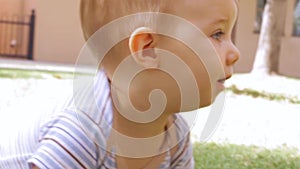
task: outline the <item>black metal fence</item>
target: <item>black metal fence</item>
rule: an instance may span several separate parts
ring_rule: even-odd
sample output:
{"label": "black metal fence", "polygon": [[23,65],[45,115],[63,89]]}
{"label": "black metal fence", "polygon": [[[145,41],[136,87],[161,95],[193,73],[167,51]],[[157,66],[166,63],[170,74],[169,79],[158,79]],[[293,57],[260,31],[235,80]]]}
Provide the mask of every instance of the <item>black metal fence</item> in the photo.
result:
{"label": "black metal fence", "polygon": [[31,60],[33,60],[34,37],[35,17],[35,12],[33,9],[30,16],[2,16],[0,19],[0,56],[4,57],[17,58],[23,58]]}

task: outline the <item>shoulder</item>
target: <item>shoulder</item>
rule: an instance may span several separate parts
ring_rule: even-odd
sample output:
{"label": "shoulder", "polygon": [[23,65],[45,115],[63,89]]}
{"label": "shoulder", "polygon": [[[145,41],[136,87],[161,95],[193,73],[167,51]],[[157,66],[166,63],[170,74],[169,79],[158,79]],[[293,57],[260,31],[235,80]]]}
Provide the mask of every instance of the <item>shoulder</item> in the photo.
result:
{"label": "shoulder", "polygon": [[186,121],[180,114],[175,114],[177,115],[174,115],[175,120],[174,123],[176,129],[177,139],[177,143],[175,147],[171,149],[171,155],[172,153],[171,162],[171,168],[177,169],[182,168],[192,169],[194,165],[193,153],[193,149],[192,144],[190,141],[190,127]]}
{"label": "shoulder", "polygon": [[190,133],[190,127],[186,120],[182,117],[183,116],[179,114],[176,114],[173,116],[174,120],[174,124],[177,132],[175,133],[177,133],[177,137],[179,140],[183,140],[188,138]]}
{"label": "shoulder", "polygon": [[97,166],[97,162],[101,160],[101,148],[105,147],[106,135],[108,128],[101,128],[86,114],[78,110],[66,110],[59,114],[47,123],[42,129],[40,135],[39,141],[39,145],[33,155],[28,162],[37,166],[40,168],[48,167],[50,166],[54,168],[75,168],[79,166],[83,166],[88,168]]}
{"label": "shoulder", "polygon": [[110,97],[110,91],[108,86],[106,77],[100,71],[100,74],[91,81],[80,82],[74,90],[73,99],[70,103],[73,103],[65,107],[62,112],[57,114],[43,126],[40,133],[39,146],[29,162],[41,168],[51,166],[54,168],[76,168],[76,166],[83,166],[87,168],[93,168],[103,158],[104,150],[106,146],[106,141],[111,129],[112,115],[112,111]]}

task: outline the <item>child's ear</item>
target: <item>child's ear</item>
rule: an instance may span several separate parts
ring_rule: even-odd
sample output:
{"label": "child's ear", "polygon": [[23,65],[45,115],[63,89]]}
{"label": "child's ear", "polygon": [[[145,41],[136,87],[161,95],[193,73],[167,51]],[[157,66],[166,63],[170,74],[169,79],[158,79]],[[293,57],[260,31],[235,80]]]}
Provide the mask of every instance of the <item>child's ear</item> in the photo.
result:
{"label": "child's ear", "polygon": [[129,47],[131,54],[136,62],[140,65],[146,68],[157,68],[159,63],[159,57],[156,55],[155,50],[157,38],[151,29],[146,27],[140,27],[135,30],[131,35],[129,41]]}

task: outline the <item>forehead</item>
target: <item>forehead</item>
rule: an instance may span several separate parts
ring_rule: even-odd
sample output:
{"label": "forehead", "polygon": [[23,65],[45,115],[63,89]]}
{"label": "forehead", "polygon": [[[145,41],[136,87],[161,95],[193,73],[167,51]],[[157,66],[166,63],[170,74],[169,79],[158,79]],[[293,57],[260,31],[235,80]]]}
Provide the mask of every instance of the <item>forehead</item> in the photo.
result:
{"label": "forehead", "polygon": [[233,19],[236,17],[237,13],[237,1],[235,0],[183,0],[179,0],[177,4],[177,9],[172,9],[177,11],[175,12],[180,15],[189,19],[209,18],[214,19],[212,18],[221,19]]}

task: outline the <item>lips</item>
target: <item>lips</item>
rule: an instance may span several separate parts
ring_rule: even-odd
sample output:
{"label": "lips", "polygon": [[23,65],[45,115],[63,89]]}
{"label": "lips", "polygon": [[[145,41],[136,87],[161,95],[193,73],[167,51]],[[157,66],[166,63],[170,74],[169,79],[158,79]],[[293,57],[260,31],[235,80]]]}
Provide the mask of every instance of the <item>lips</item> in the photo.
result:
{"label": "lips", "polygon": [[232,75],[231,74],[222,79],[219,79],[218,82],[224,84],[222,83],[226,83],[224,82],[229,79],[229,77],[230,79]]}

